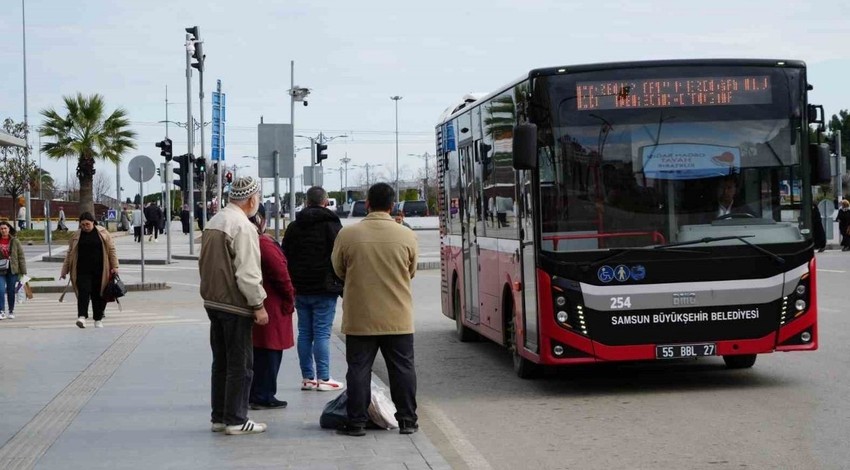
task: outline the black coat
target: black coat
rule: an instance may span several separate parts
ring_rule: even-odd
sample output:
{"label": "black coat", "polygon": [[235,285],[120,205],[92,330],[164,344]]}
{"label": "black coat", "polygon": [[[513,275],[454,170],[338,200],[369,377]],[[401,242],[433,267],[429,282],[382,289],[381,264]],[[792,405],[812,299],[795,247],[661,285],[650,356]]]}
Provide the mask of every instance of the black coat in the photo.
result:
{"label": "black coat", "polygon": [[331,261],[331,255],[336,237],[342,227],[339,217],[329,209],[321,207],[306,207],[297,214],[295,222],[289,225],[284,235],[283,246],[284,252],[287,258],[289,270],[297,295],[340,294],[342,289],[335,288],[331,280],[335,278]]}
{"label": "black coat", "polygon": [[818,204],[813,204],[812,209],[812,222],[813,226],[812,233],[813,244],[816,249],[820,249],[826,247],[826,235],[821,214],[817,205]]}
{"label": "black coat", "polygon": [[845,209],[841,208],[838,212],[837,217],[839,224],[839,230],[842,236],[842,246],[846,247],[850,246],[850,234],[848,234],[848,228],[850,228],[850,209]]}

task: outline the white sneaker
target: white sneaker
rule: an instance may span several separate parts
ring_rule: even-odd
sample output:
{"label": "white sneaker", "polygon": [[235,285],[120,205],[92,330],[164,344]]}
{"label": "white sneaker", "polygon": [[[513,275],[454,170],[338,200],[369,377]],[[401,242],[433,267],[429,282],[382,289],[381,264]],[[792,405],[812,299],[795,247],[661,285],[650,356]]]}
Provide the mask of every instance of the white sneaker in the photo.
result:
{"label": "white sneaker", "polygon": [[224,432],[227,426],[223,423],[212,423],[211,426],[211,432]]}
{"label": "white sneaker", "polygon": [[301,390],[307,390],[309,391],[316,390],[318,384],[316,380],[314,379],[302,379],[301,388]]}
{"label": "white sneaker", "polygon": [[86,318],[81,316],[77,318],[76,325],[77,326],[82,329],[84,329],[86,326]]}
{"label": "white sneaker", "polygon": [[9,312],[7,316],[8,319],[15,319],[15,316],[13,312]]}
{"label": "white sneaker", "polygon": [[331,377],[327,380],[318,380],[317,391],[341,391],[345,389],[345,384],[334,380]]}
{"label": "white sneaker", "polygon": [[265,432],[268,426],[264,423],[257,423],[249,419],[243,425],[238,425],[226,426],[225,430],[225,434],[230,435],[236,435],[253,434]]}
{"label": "white sneaker", "polygon": [[3,320],[7,318],[5,312],[0,312],[0,320]]}
{"label": "white sneaker", "polygon": [[95,321],[95,328],[103,328],[103,322],[101,321]]}

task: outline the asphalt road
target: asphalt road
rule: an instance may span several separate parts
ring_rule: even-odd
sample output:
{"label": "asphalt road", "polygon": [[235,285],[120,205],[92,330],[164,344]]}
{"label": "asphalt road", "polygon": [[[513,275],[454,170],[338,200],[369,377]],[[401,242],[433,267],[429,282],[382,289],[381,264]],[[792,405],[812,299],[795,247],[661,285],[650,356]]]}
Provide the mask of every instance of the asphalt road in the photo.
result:
{"label": "asphalt road", "polygon": [[[832,251],[819,255],[820,351],[802,353],[778,353],[760,356],[754,368],[747,370],[726,370],[720,358],[672,363],[652,363],[560,369],[532,382],[515,377],[507,350],[488,342],[461,343],[454,338],[454,323],[439,312],[439,272],[421,272],[416,279],[416,352],[420,402],[426,422],[438,411],[440,420],[424,428],[455,467],[511,469],[522,468],[640,469],[847,468],[850,452],[845,440],[850,434],[850,406],[846,399],[850,383],[847,374],[850,355],[850,319],[845,315],[850,254]],[[382,365],[377,373],[387,379]]]}

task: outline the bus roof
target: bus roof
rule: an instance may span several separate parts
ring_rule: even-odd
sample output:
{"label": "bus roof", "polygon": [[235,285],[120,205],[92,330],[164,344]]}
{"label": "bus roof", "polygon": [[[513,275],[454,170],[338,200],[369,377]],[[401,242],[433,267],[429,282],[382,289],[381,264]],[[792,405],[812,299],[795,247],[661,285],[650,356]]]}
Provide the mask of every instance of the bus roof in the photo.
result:
{"label": "bus roof", "polygon": [[516,79],[488,94],[477,93],[464,95],[460,103],[446,109],[440,116],[437,126],[441,125],[462,112],[472,108],[514,87],[518,84],[528,79],[540,76],[603,70],[612,70],[626,68],[640,68],[670,66],[776,66],[795,68],[806,68],[806,62],[799,60],[763,59],[677,59],[673,60],[661,60],[617,62],[548,67],[532,69],[528,74]]}

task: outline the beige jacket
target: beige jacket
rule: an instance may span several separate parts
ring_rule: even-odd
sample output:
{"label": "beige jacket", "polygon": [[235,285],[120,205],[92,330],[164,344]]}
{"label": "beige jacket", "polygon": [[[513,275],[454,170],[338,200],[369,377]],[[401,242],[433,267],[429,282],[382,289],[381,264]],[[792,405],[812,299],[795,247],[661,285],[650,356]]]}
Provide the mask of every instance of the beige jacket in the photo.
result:
{"label": "beige jacket", "polygon": [[347,335],[378,335],[409,334],[414,332],[411,281],[415,274],[418,256],[418,245],[415,232],[397,223],[386,212],[373,212],[360,222],[342,229],[336,239],[332,256],[332,263],[337,276],[344,280],[342,332]]}
{"label": "beige jacket", "polygon": [[263,287],[259,241],[259,235],[256,228],[237,205],[229,204],[208,222],[203,232],[203,239],[199,259],[199,268],[201,281],[200,292],[206,308],[252,317],[255,311],[262,308],[266,293]]}
{"label": "beige jacket", "polygon": [[[114,243],[108,230],[101,226],[94,226],[102,242],[103,254],[103,266],[101,282],[101,294],[103,294],[111,279],[111,270],[120,268]],[[76,294],[78,294],[77,283],[77,262],[78,244],[81,232],[79,229],[71,238],[61,272],[61,278],[70,273],[72,283]]]}

